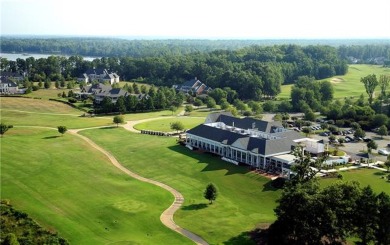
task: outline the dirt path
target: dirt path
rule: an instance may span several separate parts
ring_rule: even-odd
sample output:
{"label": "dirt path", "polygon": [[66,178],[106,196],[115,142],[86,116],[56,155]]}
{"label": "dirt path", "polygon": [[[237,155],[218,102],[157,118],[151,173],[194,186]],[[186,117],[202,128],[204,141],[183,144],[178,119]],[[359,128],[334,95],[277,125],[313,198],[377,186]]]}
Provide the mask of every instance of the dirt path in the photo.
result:
{"label": "dirt path", "polygon": [[[171,206],[162,213],[160,217],[161,222],[166,226],[171,229],[179,233],[193,241],[194,243],[204,245],[209,244],[199,236],[191,232],[180,227],[174,222],[173,217],[174,213],[180,208],[184,201],[182,194],[173,188],[167,185],[157,181],[145,178],[139,175],[132,172],[119,163],[115,157],[110,153],[98,145],[88,138],[82,135],[78,134],[79,131],[85,129],[73,129],[68,132],[81,138],[91,145],[94,148],[101,152],[108,157],[112,164],[126,174],[136,179],[144,182],[153,184],[162,188],[168,191],[173,195],[175,199]],[[137,121],[131,121],[139,123],[144,120]],[[144,119],[147,120],[156,120],[156,118],[151,119]]]}

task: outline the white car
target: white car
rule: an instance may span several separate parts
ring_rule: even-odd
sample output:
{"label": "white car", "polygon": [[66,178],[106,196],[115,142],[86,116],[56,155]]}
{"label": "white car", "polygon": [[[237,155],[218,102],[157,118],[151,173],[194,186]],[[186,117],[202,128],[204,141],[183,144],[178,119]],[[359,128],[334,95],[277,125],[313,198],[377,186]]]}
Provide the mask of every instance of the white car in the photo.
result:
{"label": "white car", "polygon": [[379,149],[378,152],[379,154],[387,156],[390,155],[390,151],[389,151],[385,149]]}

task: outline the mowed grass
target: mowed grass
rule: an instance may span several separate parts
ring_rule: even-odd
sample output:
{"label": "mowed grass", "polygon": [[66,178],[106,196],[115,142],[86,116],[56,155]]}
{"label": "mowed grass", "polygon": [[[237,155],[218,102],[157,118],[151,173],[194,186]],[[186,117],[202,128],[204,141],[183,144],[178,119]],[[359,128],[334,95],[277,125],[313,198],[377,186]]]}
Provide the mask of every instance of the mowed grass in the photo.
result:
{"label": "mowed grass", "polygon": [[[349,65],[349,68],[347,74],[342,76],[337,76],[330,78],[324,79],[321,81],[330,81],[334,88],[334,98],[341,99],[347,97],[353,97],[358,98],[362,93],[367,99],[367,95],[365,89],[364,84],[360,82],[361,78],[371,74],[375,74],[378,80],[380,75],[390,75],[390,69],[382,66],[377,65],[355,64],[353,65]],[[280,99],[290,99],[290,95],[292,86],[291,84],[287,85],[282,85],[281,89],[281,93],[277,97]],[[379,85],[376,90],[377,96],[380,92]],[[390,91],[390,88],[387,90]]]}
{"label": "mowed grass", "polygon": [[[361,187],[364,187],[370,185],[375,192],[379,193],[383,191],[384,192],[390,195],[390,182],[381,177],[386,177],[389,173],[375,169],[360,168],[362,169],[346,171],[341,171],[342,176],[344,181],[355,181],[359,182]],[[338,179],[321,179],[321,184],[325,185],[325,186],[329,185],[334,182],[338,181]]]}
{"label": "mowed grass", "polygon": [[[42,88],[36,91],[31,91],[33,92],[25,95],[24,96],[32,98],[40,98],[46,100],[50,99],[51,98],[58,98],[58,94],[61,93],[65,92],[67,96],[69,90],[73,90],[73,92],[78,91],[79,91],[79,87],[72,89],[58,88],[60,89],[55,88],[54,84],[56,83],[52,82],[52,84],[51,88],[47,89]],[[36,82],[35,84],[37,84]]]}
{"label": "mowed grass", "polygon": [[200,124],[204,123],[205,119],[206,118],[198,117],[178,117],[174,118],[169,118],[159,119],[141,123],[135,125],[136,130],[150,130],[166,132],[171,132],[173,131],[170,127],[172,123],[176,122],[180,122],[184,125],[184,129],[190,129]]}
{"label": "mowed grass", "polygon": [[51,130],[24,128],[13,128],[6,133],[4,137],[0,139],[1,147],[1,199],[10,199],[12,204],[18,209],[27,213],[42,226],[57,232],[72,244],[191,244],[189,240],[163,226],[159,219],[161,214],[173,201],[173,196],[168,192],[158,187],[138,181],[126,175],[111,165],[106,157],[79,138],[69,134],[59,137],[56,131]]}
{"label": "mowed grass", "polygon": [[88,117],[81,117],[82,112],[65,104],[59,102],[34,99],[3,97],[2,97],[0,98],[1,108],[0,114],[2,123],[10,124],[16,126],[35,126],[56,127],[60,125],[64,125],[68,128],[80,128],[113,125],[112,121],[112,117],[96,117],[92,118]]}
{"label": "mowed grass", "polygon": [[[337,100],[338,98],[353,97],[359,97],[362,93],[367,99],[367,96],[364,85],[360,80],[361,78],[371,74],[375,74],[378,80],[380,75],[386,75],[384,74],[390,75],[390,68],[386,68],[381,66],[375,65],[349,65],[348,73],[343,76],[338,76],[328,79],[323,79],[326,80],[331,81],[334,86],[334,92],[335,90],[334,96]],[[379,95],[380,91],[379,85],[376,89],[376,94]]]}
{"label": "mowed grass", "polygon": [[15,110],[42,113],[69,114],[79,116],[83,114],[83,112],[77,109],[65,104],[53,101],[49,101],[38,99],[34,99],[15,97],[0,97],[0,104],[2,110]]}
{"label": "mowed grass", "polygon": [[[154,136],[130,133],[121,128],[114,128],[110,129],[98,129],[82,131],[81,134],[85,135],[112,153],[126,167],[142,176],[160,181],[169,185],[181,192],[184,196],[185,200],[183,207],[175,214],[175,222],[179,225],[194,232],[207,240],[210,244],[221,244],[235,241],[235,244],[251,244],[243,234],[252,229],[259,223],[271,223],[275,218],[273,209],[277,206],[275,201],[280,195],[280,191],[270,187],[270,180],[249,171],[247,167],[235,165],[221,161],[219,157],[215,157],[209,154],[203,154],[191,151],[185,147],[176,144],[176,139],[172,138]],[[211,182],[218,186],[219,194],[216,202],[210,205],[203,195],[206,185]]]}

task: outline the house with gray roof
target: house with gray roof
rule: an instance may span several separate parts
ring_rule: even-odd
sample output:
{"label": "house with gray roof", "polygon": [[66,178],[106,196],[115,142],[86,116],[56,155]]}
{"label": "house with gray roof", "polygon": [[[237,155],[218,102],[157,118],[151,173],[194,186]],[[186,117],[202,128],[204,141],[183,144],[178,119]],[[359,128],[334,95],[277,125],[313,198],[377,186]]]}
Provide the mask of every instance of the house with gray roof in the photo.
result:
{"label": "house with gray roof", "polygon": [[0,94],[14,94],[23,93],[26,91],[22,89],[19,89],[17,84],[13,81],[7,77],[0,76]]}
{"label": "house with gray roof", "polygon": [[82,98],[86,98],[90,95],[94,97],[94,99],[95,103],[100,104],[103,100],[106,96],[107,97],[111,98],[112,102],[113,103],[117,103],[116,102],[120,96],[126,97],[129,96],[134,96],[139,100],[143,99],[144,97],[149,95],[143,94],[132,94],[128,92],[125,90],[118,88],[113,88],[109,85],[105,85],[101,83],[97,83],[99,84],[90,85],[83,88],[80,92],[76,93],[75,93],[80,99]]}
{"label": "house with gray roof", "polygon": [[313,154],[322,154],[324,151],[324,145],[314,140],[303,137],[300,133],[292,130],[286,129],[278,122],[270,122],[249,118],[238,118],[234,117],[229,113],[215,113],[209,115],[206,119],[204,124],[199,125],[191,129],[186,132],[186,146],[191,149],[196,149],[212,153],[221,156],[222,159],[235,164],[246,164],[258,169],[279,174],[285,177],[289,177],[291,173],[290,168],[294,161],[291,161],[292,157],[291,152],[298,144],[305,145],[305,150]]}
{"label": "house with gray roof", "polygon": [[195,77],[194,79],[187,81],[184,83],[180,85],[173,85],[173,87],[176,91],[181,92],[188,94],[192,94],[196,96],[203,96],[207,94],[208,92],[212,90],[212,89],[205,84],[203,83]]}

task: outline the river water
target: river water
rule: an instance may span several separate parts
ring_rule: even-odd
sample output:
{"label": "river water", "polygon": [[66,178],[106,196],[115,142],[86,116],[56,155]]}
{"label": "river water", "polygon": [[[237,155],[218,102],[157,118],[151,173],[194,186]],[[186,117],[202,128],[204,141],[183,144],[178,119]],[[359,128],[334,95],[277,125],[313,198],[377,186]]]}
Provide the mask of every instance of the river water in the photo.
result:
{"label": "river water", "polygon": [[[5,58],[8,60],[16,61],[17,58],[25,59],[30,57],[34,57],[35,59],[46,58],[53,55],[59,56],[70,57],[67,55],[49,54],[33,54],[11,53],[0,53],[0,57]],[[83,59],[89,61],[91,61],[97,58],[101,58],[99,57],[84,57],[83,55]]]}

